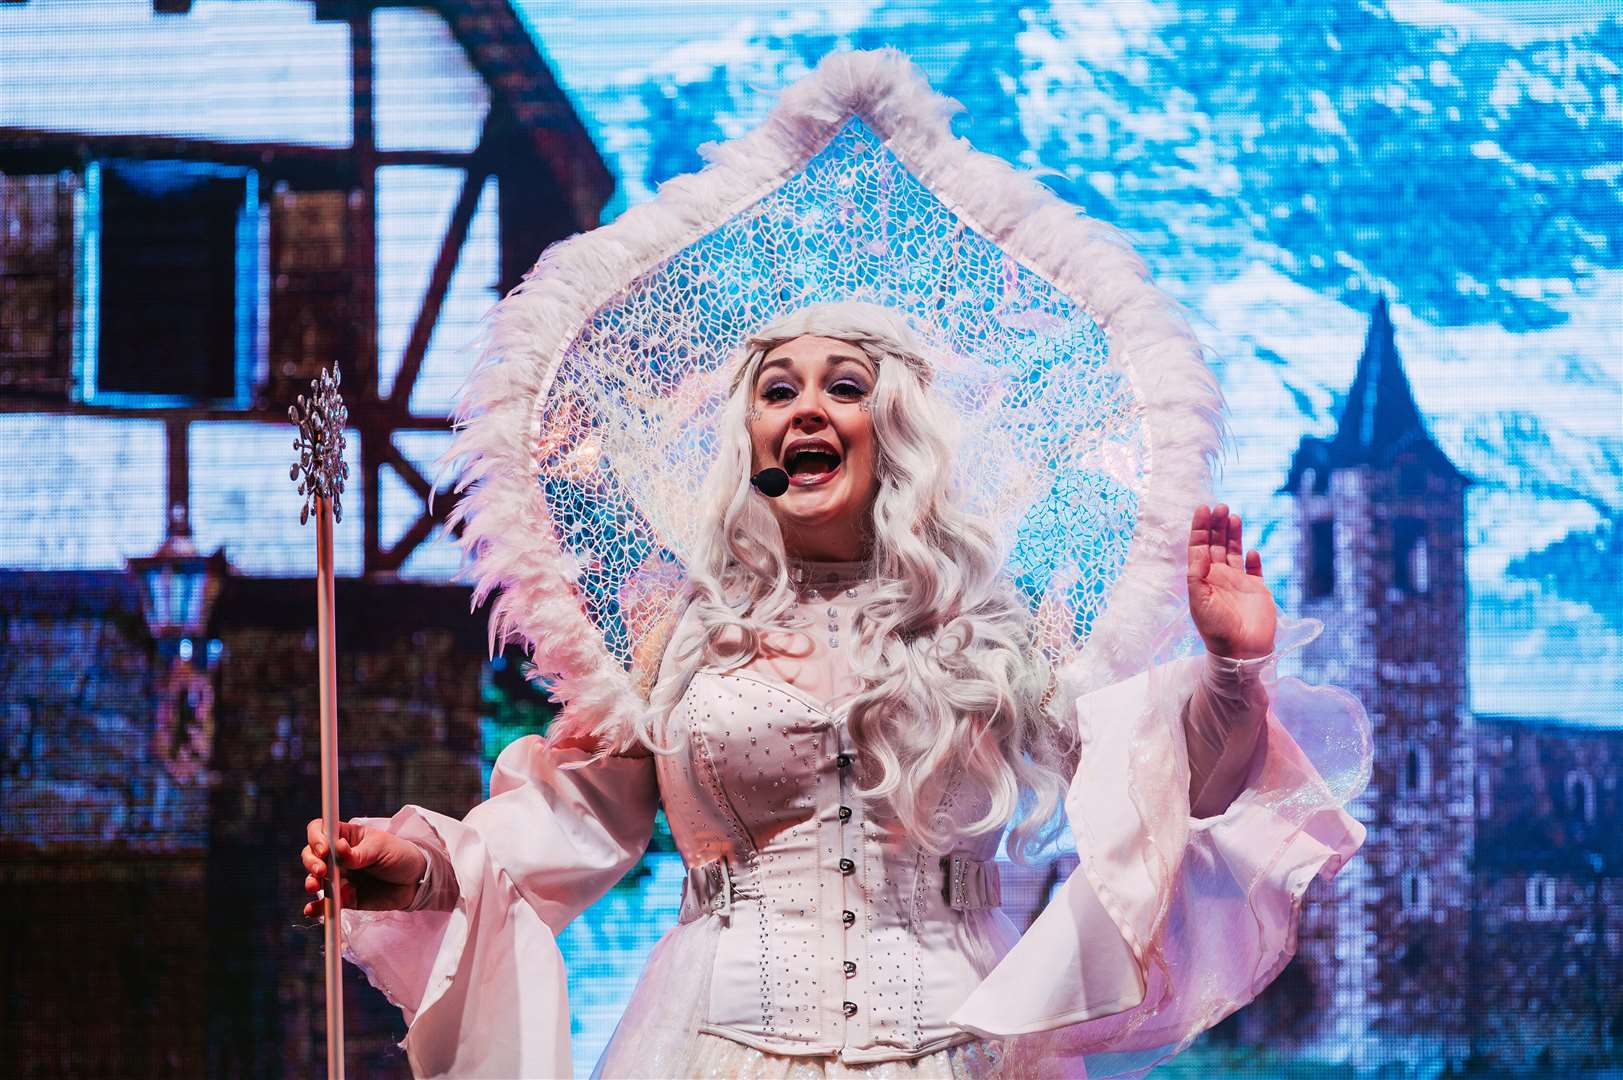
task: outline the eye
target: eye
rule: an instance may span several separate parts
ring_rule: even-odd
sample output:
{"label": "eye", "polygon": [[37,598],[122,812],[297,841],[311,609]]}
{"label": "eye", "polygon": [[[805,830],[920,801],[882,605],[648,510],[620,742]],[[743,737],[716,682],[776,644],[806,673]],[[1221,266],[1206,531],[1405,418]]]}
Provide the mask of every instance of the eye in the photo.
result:
{"label": "eye", "polygon": [[771,385],[761,391],[761,398],[768,402],[780,402],[793,399],[797,393],[796,389],[790,384],[784,382],[780,382]]}
{"label": "eye", "polygon": [[828,388],[831,395],[844,400],[857,400],[867,395],[869,389],[863,384],[853,379],[841,379]]}

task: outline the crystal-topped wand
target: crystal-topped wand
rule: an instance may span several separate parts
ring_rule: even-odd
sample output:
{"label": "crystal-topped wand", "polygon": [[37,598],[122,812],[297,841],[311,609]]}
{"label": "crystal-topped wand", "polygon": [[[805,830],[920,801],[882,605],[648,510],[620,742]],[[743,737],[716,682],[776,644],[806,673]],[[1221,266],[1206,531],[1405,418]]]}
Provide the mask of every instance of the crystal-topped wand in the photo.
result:
{"label": "crystal-topped wand", "polygon": [[318,657],[320,696],[321,791],[323,826],[327,842],[327,873],[323,904],[328,1080],[342,1080],[344,1069],[341,909],[342,881],[337,855],[339,812],[333,527],[341,518],[341,496],[349,468],[343,459],[347,410],[339,391],[340,376],[335,366],[312,381],[308,398],[301,394],[288,412],[299,433],[293,445],[299,456],[289,472],[305,501],[300,514],[301,525],[316,518]]}

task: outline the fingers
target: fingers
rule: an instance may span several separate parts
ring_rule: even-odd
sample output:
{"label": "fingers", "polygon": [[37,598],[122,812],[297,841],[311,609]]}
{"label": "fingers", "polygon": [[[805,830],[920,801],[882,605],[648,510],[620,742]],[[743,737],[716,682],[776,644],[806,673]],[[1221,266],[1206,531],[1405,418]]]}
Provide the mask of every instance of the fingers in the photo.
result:
{"label": "fingers", "polygon": [[1242,521],[1239,515],[1231,512],[1227,504],[1219,503],[1211,511],[1210,545],[1212,562],[1223,564],[1239,569],[1243,567]]}
{"label": "fingers", "polygon": [[1197,505],[1194,510],[1191,525],[1191,546],[1198,542],[1203,543],[1207,542],[1206,533],[1210,527],[1211,509],[1205,505]]}
{"label": "fingers", "polygon": [[322,818],[314,818],[307,823],[306,837],[308,846],[321,857],[325,857],[325,835]]}
{"label": "fingers", "polygon": [[313,819],[306,827],[309,842],[300,853],[305,892],[311,896],[302,909],[308,917],[323,917],[329,909],[321,890],[331,890],[337,878],[342,908],[359,910],[393,910],[405,907],[416,893],[416,885],[426,868],[426,857],[410,842],[383,830],[352,822],[340,823],[332,849],[329,853],[321,819]]}
{"label": "fingers", "polygon": [[[366,826],[350,822],[339,823],[336,851],[340,865],[350,867],[366,865],[364,860],[357,862],[360,857],[356,848],[364,849],[366,845]],[[307,849],[318,859],[324,861],[327,857],[326,835],[321,818],[314,818],[307,825]]]}
{"label": "fingers", "polygon": [[1228,535],[1231,516],[1226,504],[1220,503],[1211,509],[1211,523],[1208,533],[1210,560],[1215,566],[1228,563]]}
{"label": "fingers", "polygon": [[[304,868],[313,878],[320,879],[327,877],[328,861],[318,855],[308,846],[301,851],[301,862]],[[358,865],[358,857],[347,846],[346,842],[341,839],[339,843],[338,860],[340,866],[346,869],[363,869],[364,865]]]}
{"label": "fingers", "polygon": [[1205,580],[1212,565],[1225,565],[1254,576],[1260,576],[1260,555],[1255,551],[1247,553],[1244,547],[1243,521],[1239,514],[1231,512],[1227,504],[1219,503],[1214,506],[1198,505],[1192,514],[1189,544],[1189,578],[1192,582]]}
{"label": "fingers", "polygon": [[1229,564],[1229,521],[1232,516],[1229,512],[1229,503],[1220,502],[1212,509],[1211,528],[1206,529],[1206,550],[1214,568]]}
{"label": "fingers", "polygon": [[350,841],[341,834],[336,843],[336,857],[339,864],[346,868],[354,868],[358,866],[358,860],[356,852]]}
{"label": "fingers", "polygon": [[[303,914],[310,918],[321,918],[324,914],[326,904],[321,894],[329,882],[326,837],[322,819],[316,818],[309,822],[306,829],[307,843],[300,853],[301,865],[305,871],[304,890],[312,897],[303,906]],[[361,827],[341,822],[335,851],[340,865],[347,867],[355,862],[355,853],[349,839],[356,838]],[[356,896],[353,884],[343,879],[340,890],[341,906],[347,908],[356,907]]]}
{"label": "fingers", "polygon": [[1210,509],[1205,504],[1195,508],[1191,524],[1188,552],[1188,578],[1191,583],[1203,582],[1210,568],[1209,534],[1211,519]]}
{"label": "fingers", "polygon": [[[305,903],[303,910],[304,916],[310,918],[319,918],[324,915],[325,901],[323,897],[314,897]],[[353,886],[346,882],[342,886],[340,907],[354,911],[357,907],[356,896]],[[313,893],[317,890],[309,890]]]}
{"label": "fingers", "polygon": [[[321,917],[324,909],[324,900],[318,895],[326,886],[328,879],[328,853],[323,818],[314,818],[307,823],[306,832],[307,843],[300,853],[300,862],[305,871],[304,890],[313,897],[304,906],[305,917]],[[356,861],[351,839],[357,839],[362,827],[348,823],[340,823],[339,836],[336,845],[336,854],[340,865],[350,868]],[[355,898],[354,887],[347,880],[342,882],[341,892],[342,906],[353,907]]]}

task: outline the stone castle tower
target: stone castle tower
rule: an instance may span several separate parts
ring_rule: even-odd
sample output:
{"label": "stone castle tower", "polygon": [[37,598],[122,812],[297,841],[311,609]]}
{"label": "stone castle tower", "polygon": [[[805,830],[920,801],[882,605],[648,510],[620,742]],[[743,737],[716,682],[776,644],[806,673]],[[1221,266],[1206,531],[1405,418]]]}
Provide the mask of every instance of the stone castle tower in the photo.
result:
{"label": "stone castle tower", "polygon": [[[1278,1033],[1362,1065],[1397,1059],[1460,1060],[1468,1051],[1467,981],[1472,859],[1475,842],[1473,724],[1467,697],[1465,490],[1469,483],[1428,434],[1398,355],[1385,299],[1376,304],[1358,367],[1333,437],[1302,439],[1282,492],[1293,497],[1299,542],[1288,610],[1324,621],[1326,633],[1303,654],[1303,677],[1344,686],[1364,704],[1372,720],[1375,756],[1372,781],[1352,812],[1370,827],[1365,848],[1309,906],[1295,971],[1280,989],[1296,1003],[1272,1010],[1276,1023],[1299,1015],[1298,1030]],[[1433,1018],[1424,1037],[1413,1034],[1416,1014]]]}

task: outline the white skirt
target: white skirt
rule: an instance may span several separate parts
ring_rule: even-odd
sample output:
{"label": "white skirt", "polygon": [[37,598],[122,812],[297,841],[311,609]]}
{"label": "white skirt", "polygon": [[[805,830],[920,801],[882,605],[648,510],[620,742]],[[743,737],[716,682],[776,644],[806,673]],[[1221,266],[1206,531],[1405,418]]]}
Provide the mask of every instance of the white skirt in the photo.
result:
{"label": "white skirt", "polygon": [[1001,1077],[1002,1049],[997,1041],[980,1041],[961,1044],[908,1060],[853,1064],[845,1063],[833,1056],[789,1056],[770,1053],[714,1035],[702,1033],[694,1035],[687,1061],[679,1074],[683,1078],[714,1078],[718,1080],[824,1080],[828,1078],[860,1077],[866,1080],[890,1080],[897,1077],[918,1080],[990,1080]]}

